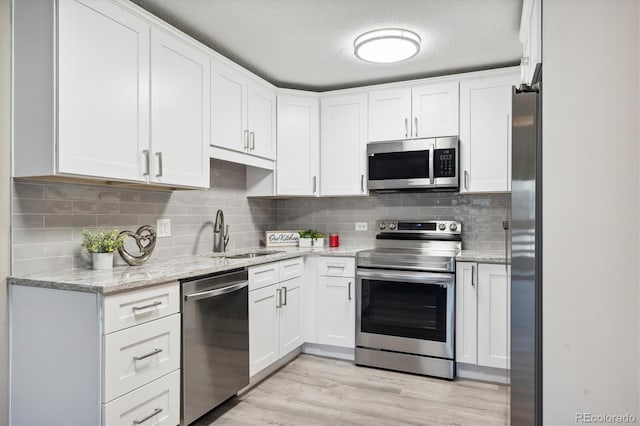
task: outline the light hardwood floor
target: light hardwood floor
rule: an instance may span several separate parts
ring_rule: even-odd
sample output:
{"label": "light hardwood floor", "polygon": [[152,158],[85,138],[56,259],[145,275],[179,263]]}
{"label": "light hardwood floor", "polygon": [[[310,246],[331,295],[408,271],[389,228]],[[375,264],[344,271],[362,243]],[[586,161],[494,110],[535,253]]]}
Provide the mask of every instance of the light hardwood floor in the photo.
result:
{"label": "light hardwood floor", "polygon": [[197,426],[218,425],[285,425],[300,426],[331,425],[502,425],[507,424],[508,402],[508,387],[466,380],[449,381],[356,366],[350,362],[307,355],[303,354],[255,387],[239,397],[229,401],[196,422]]}

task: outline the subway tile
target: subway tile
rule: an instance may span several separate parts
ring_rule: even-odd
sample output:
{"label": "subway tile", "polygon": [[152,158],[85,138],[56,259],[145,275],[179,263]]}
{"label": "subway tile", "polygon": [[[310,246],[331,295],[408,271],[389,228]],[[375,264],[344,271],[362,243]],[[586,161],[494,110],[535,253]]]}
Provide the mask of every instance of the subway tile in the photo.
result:
{"label": "subway tile", "polygon": [[116,190],[99,186],[93,186],[85,187],[69,184],[56,184],[50,184],[45,186],[45,199],[67,200],[88,201],[119,202],[120,200],[120,193]]}
{"label": "subway tile", "polygon": [[112,226],[125,227],[136,228],[138,224],[138,215],[122,214],[112,214],[110,215],[97,215],[97,226]]}
{"label": "subway tile", "polygon": [[139,202],[143,203],[166,204],[169,202],[172,196],[171,192],[159,191],[141,191],[139,195]]}
{"label": "subway tile", "polygon": [[65,242],[72,241],[73,234],[71,229],[40,229],[34,230],[31,229],[27,230],[14,230],[13,237],[14,244],[33,243]]}
{"label": "subway tile", "polygon": [[13,189],[13,198],[34,199],[40,199],[44,198],[44,185],[42,184],[29,183],[22,181],[14,180]]}
{"label": "subway tile", "polygon": [[14,260],[20,260],[40,258],[45,257],[45,253],[43,244],[39,243],[33,244],[15,244],[12,251],[12,255]]}
{"label": "subway tile", "polygon": [[91,201],[73,201],[73,214],[117,214],[119,211],[119,205],[118,203]]}
{"label": "subway tile", "polygon": [[15,230],[19,229],[38,228],[44,228],[44,214],[13,214],[12,217],[12,228]]}
{"label": "subway tile", "polygon": [[[157,213],[158,208],[157,208],[156,204],[146,203],[120,203],[119,208],[119,212],[123,214],[153,214]],[[113,212],[106,212],[109,213],[115,213]]]}
{"label": "subway tile", "polygon": [[34,259],[18,260],[14,261],[13,263],[12,276],[19,276],[51,272],[52,273],[71,269],[73,266],[73,256],[64,256],[62,257],[58,257]]}
{"label": "subway tile", "polygon": [[45,215],[45,228],[58,228],[81,227],[97,227],[97,215]]}
{"label": "subway tile", "polygon": [[13,213],[22,213],[33,214],[42,213],[65,214],[70,214],[72,211],[72,202],[70,201],[47,200],[25,199],[16,199],[13,204]]}

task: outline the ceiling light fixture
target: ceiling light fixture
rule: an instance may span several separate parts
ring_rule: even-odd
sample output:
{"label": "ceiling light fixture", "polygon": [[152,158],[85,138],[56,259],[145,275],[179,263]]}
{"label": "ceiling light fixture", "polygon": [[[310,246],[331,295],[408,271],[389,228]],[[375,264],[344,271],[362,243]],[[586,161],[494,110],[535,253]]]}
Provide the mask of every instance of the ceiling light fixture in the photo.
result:
{"label": "ceiling light fixture", "polygon": [[379,29],[367,32],[357,37],[354,42],[354,52],[355,56],[367,62],[380,63],[391,63],[403,61],[411,58],[415,56],[419,53],[421,40],[417,34],[409,30],[389,28],[390,29]]}

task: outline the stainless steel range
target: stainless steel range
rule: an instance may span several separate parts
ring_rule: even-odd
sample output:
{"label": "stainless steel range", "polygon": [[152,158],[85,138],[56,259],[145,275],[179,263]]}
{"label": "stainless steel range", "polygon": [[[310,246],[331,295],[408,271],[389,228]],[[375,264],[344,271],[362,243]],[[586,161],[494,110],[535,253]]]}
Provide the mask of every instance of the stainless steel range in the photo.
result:
{"label": "stainless steel range", "polygon": [[357,257],[356,302],[356,345],[355,358],[356,364],[453,379],[455,375],[454,348],[455,257],[461,250],[461,223],[453,221],[380,220],[376,224],[378,231],[375,249],[359,252]]}

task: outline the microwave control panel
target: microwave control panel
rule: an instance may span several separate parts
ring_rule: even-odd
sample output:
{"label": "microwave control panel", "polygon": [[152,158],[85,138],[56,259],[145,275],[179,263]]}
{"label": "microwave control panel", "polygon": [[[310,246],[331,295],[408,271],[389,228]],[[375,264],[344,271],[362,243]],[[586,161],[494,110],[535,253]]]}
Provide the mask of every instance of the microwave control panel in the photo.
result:
{"label": "microwave control panel", "polygon": [[453,178],[456,177],[456,166],[455,161],[456,153],[454,148],[450,148],[448,149],[436,149],[434,152],[434,177],[449,177]]}

